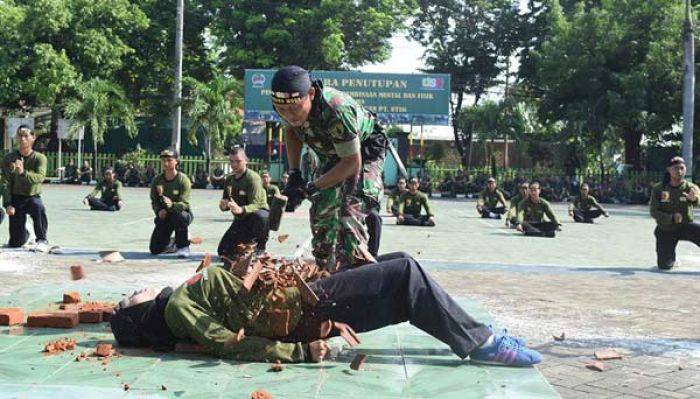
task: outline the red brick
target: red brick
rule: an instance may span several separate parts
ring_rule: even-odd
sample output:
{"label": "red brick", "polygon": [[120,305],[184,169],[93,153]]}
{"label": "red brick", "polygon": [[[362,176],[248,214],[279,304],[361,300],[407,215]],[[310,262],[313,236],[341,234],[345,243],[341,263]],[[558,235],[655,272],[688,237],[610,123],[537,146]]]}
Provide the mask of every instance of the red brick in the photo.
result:
{"label": "red brick", "polygon": [[21,308],[0,308],[0,325],[12,325],[19,324],[23,323],[24,319],[23,312]]}
{"label": "red brick", "polygon": [[71,265],[70,268],[72,280],[79,280],[84,278],[85,277],[83,267],[80,265]]}
{"label": "red brick", "polygon": [[54,313],[30,313],[27,319],[27,327],[50,328],[72,328],[77,326],[79,322],[79,317],[77,312],[58,312]]}
{"label": "red brick", "polygon": [[273,399],[273,396],[268,392],[264,390],[260,389],[255,391],[251,394],[251,399]]}
{"label": "red brick", "polygon": [[80,301],[80,294],[77,292],[69,292],[63,294],[63,303],[66,304],[75,303],[79,303]]}
{"label": "red brick", "polygon": [[99,323],[103,321],[103,311],[100,309],[93,310],[89,309],[87,310],[83,310],[79,311],[79,323]]}
{"label": "red brick", "polygon": [[112,349],[112,345],[110,344],[98,344],[94,352],[95,355],[101,357],[108,357],[112,355],[113,354]]}

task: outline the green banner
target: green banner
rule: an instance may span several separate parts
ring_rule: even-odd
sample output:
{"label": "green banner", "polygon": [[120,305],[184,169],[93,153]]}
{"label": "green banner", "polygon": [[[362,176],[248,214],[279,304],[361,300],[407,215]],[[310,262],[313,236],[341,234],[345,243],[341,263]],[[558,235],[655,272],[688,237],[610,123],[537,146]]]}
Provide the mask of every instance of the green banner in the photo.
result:
{"label": "green banner", "polygon": [[[369,73],[346,71],[315,71],[311,73],[313,79],[321,79],[325,87],[332,87],[349,94],[369,110],[377,114],[378,118],[386,124],[445,125],[449,124],[450,74],[403,74]],[[279,121],[278,116],[272,106],[270,99],[270,84],[275,70],[253,70],[245,70],[245,120],[254,120]]]}

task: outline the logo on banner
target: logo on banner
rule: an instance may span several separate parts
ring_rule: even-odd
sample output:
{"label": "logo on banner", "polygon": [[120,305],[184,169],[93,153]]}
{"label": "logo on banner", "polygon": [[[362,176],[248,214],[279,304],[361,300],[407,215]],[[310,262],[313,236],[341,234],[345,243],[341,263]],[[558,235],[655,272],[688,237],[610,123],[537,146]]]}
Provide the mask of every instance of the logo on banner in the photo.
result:
{"label": "logo on banner", "polygon": [[251,80],[253,88],[263,88],[263,87],[266,80],[265,75],[257,73],[259,74],[253,74],[251,78]]}
{"label": "logo on banner", "polygon": [[442,89],[444,85],[444,79],[440,77],[427,77],[422,79],[422,87],[426,89],[436,90],[438,89]]}

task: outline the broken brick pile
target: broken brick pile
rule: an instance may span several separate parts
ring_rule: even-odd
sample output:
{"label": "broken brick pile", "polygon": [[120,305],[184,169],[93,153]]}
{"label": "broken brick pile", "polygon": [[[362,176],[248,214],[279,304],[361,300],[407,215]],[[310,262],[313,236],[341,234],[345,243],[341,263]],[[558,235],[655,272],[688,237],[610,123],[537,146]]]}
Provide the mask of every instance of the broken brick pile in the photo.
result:
{"label": "broken brick pile", "polygon": [[76,345],[76,340],[72,339],[66,337],[61,339],[47,343],[44,348],[43,352],[51,354],[75,349]]}
{"label": "broken brick pile", "polygon": [[[62,302],[59,306],[60,311],[56,312],[54,311],[32,312],[27,316],[26,325],[33,328],[74,328],[80,323],[98,323],[109,320],[113,311],[114,306],[112,303],[95,301],[89,302],[81,302],[80,294],[77,292],[68,292],[63,294]],[[24,322],[24,314],[21,308],[0,308],[0,325],[7,326],[21,324]]]}

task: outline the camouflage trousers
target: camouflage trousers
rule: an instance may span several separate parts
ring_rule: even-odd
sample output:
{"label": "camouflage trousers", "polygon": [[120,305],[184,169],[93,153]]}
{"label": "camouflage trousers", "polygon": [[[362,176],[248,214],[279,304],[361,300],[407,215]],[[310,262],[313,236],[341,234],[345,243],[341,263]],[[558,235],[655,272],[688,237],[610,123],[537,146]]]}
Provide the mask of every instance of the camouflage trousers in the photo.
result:
{"label": "camouflage trousers", "polygon": [[370,210],[378,207],[383,188],[382,174],[384,159],[380,159],[363,163],[360,174],[347,179],[339,185],[321,190],[313,201],[310,211],[310,221],[313,238],[312,239],[313,254],[318,265],[328,270],[335,270],[338,265],[360,265],[366,263],[367,244],[368,236],[365,224],[365,217]]}

